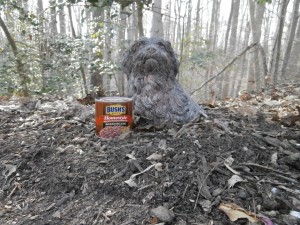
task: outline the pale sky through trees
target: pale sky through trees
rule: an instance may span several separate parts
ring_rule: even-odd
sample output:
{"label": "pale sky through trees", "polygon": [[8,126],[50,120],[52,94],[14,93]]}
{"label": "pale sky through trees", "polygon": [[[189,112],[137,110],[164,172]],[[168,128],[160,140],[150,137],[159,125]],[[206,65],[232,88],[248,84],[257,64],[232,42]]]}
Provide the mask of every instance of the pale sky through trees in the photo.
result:
{"label": "pale sky through trees", "polygon": [[[72,61],[69,65],[75,66],[71,69],[77,70],[79,64],[82,77],[87,76],[86,80],[90,79],[90,68],[120,68],[118,61],[129,44],[141,36],[150,36],[151,27],[155,27],[156,22],[161,27],[159,19],[152,20],[153,13],[161,14],[165,39],[170,41],[181,62],[181,68],[178,78],[183,86],[191,92],[220,71],[235,57],[254,42],[257,42],[259,46],[240,56],[236,62],[229,67],[219,79],[214,79],[208,88],[224,93],[228,94],[229,90],[234,90],[229,94],[234,97],[240,89],[259,89],[270,82],[277,82],[277,77],[282,80],[283,73],[291,79],[299,77],[300,27],[297,14],[299,10],[296,3],[300,0],[273,0],[272,3],[258,4],[256,0],[190,0],[162,0],[161,10],[154,5],[144,6],[133,4],[121,10],[119,4],[115,3],[110,7],[101,8],[87,7],[87,3],[80,1],[71,5],[68,1],[51,0],[56,7],[49,8],[49,0],[16,1],[19,8],[28,9],[36,22],[36,26],[18,16],[23,13],[13,6],[11,1],[5,2],[1,16],[8,25],[12,36],[16,39],[17,47],[31,57],[35,57],[27,47],[35,48],[37,52],[50,54],[44,59],[47,66],[50,60],[54,70],[45,69],[38,61],[28,60],[32,64],[28,68],[42,69],[42,73],[57,74],[64,70],[51,54],[56,54],[64,60],[69,56],[62,52],[65,48],[75,49]],[[0,34],[2,38],[1,47],[9,53],[9,46],[2,28]],[[82,55],[76,55],[79,47],[81,51],[86,52]],[[118,80],[110,75],[116,71],[109,71],[110,79]],[[9,56],[2,63],[10,62]],[[152,35],[162,35],[158,31]],[[64,16],[59,12],[63,8]],[[43,8],[38,5],[43,1]],[[225,83],[226,91],[222,91]],[[199,98],[206,94],[200,93]],[[259,82],[263,84],[255,85]]]}

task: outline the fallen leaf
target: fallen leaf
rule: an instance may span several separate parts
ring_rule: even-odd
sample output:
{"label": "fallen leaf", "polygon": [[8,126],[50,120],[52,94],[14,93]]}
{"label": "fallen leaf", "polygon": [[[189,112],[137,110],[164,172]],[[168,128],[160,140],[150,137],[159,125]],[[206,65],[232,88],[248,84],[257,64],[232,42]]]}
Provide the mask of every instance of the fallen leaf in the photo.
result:
{"label": "fallen leaf", "polygon": [[230,155],[229,157],[225,159],[224,164],[228,170],[229,170],[233,173],[237,175],[239,175],[241,174],[237,171],[231,168],[230,166],[233,164],[234,160]]}
{"label": "fallen leaf", "polygon": [[160,154],[154,153],[145,159],[148,159],[146,160],[154,161],[158,161],[162,159],[162,155]]}
{"label": "fallen leaf", "polygon": [[274,223],[267,217],[260,215],[258,215],[249,211],[247,211],[239,206],[233,203],[221,203],[218,208],[224,212],[229,218],[231,221],[235,221],[239,219],[245,218],[246,220],[247,218],[250,223],[263,223],[266,225],[274,225]]}
{"label": "fallen leaf", "polygon": [[81,99],[77,99],[78,102],[84,105],[91,105],[95,103],[95,99],[94,96],[90,95],[92,94],[87,94],[87,96]]}
{"label": "fallen leaf", "polygon": [[158,218],[156,217],[152,217],[150,220],[150,224],[157,224],[158,222]]}
{"label": "fallen leaf", "polygon": [[164,165],[161,163],[156,163],[155,165],[155,169],[160,172],[163,171],[162,166]]}
{"label": "fallen leaf", "polygon": [[7,177],[9,177],[12,173],[16,172],[16,168],[17,169],[15,165],[7,164],[2,164],[6,167],[6,171],[2,171],[4,172],[2,174]]}
{"label": "fallen leaf", "polygon": [[229,188],[232,188],[236,183],[246,181],[244,180],[239,176],[237,175],[233,175],[228,181],[228,184]]}
{"label": "fallen leaf", "polygon": [[131,178],[125,181],[124,182],[130,187],[137,187],[138,186],[136,182],[132,179]]}
{"label": "fallen leaf", "polygon": [[205,212],[210,212],[211,210],[212,205],[211,201],[207,200],[203,200],[199,201],[199,203],[204,211]]}
{"label": "fallen leaf", "polygon": [[61,218],[61,214],[60,211],[56,211],[52,216],[55,218]]}
{"label": "fallen leaf", "polygon": [[166,141],[164,138],[162,141],[161,139],[158,145],[158,148],[162,150],[166,150],[167,146],[166,145]]}
{"label": "fallen leaf", "polygon": [[278,154],[277,153],[273,153],[275,154],[272,154],[271,159],[271,163],[276,166],[278,165],[277,162],[278,158]]}
{"label": "fallen leaf", "polygon": [[160,221],[165,222],[170,222],[172,221],[174,217],[174,213],[163,206],[159,206],[156,208],[154,208],[150,210],[150,214],[154,217],[157,217]]}
{"label": "fallen leaf", "polygon": [[112,212],[114,211],[108,210],[109,211],[105,212],[105,214],[107,217],[111,217],[112,216],[116,213],[116,211]]}
{"label": "fallen leaf", "polygon": [[223,203],[221,203],[218,208],[224,212],[228,216],[231,221],[235,221],[239,219],[244,218],[248,219],[249,221],[253,223],[255,222],[259,222],[256,215],[255,214],[245,210],[246,209],[244,209],[233,203],[229,204]]}

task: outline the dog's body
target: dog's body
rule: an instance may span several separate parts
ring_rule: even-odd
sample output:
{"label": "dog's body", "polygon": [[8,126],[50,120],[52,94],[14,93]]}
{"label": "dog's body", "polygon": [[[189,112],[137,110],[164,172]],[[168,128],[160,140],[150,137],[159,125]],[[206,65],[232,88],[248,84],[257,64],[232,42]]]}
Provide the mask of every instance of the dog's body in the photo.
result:
{"label": "dog's body", "polygon": [[160,38],[141,38],[130,46],[124,53],[124,59],[122,64],[128,81],[128,96],[133,98],[135,114],[145,117],[155,126],[171,126],[174,124],[182,124],[197,120],[201,115],[206,116],[202,108],[191,99],[182,89],[176,79],[179,68],[179,62],[172,48],[170,43]]}

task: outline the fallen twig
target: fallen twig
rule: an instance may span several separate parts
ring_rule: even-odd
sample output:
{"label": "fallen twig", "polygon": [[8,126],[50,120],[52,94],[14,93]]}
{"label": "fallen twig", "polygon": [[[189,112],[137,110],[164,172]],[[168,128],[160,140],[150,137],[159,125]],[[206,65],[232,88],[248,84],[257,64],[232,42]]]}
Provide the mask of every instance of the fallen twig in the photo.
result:
{"label": "fallen twig", "polygon": [[278,173],[285,175],[290,175],[292,174],[285,173],[281,171],[268,167],[253,163],[242,163],[239,165],[246,166],[253,166],[264,169],[272,171]]}
{"label": "fallen twig", "polygon": [[216,164],[209,172],[204,179],[202,183],[199,188],[197,196],[194,207],[194,211],[195,210],[198,202],[201,190],[203,187],[207,179],[212,172],[213,170],[214,172],[215,168],[220,164]]}
{"label": "fallen twig", "polygon": [[182,198],[183,199],[184,199],[187,189],[189,186],[189,184],[187,184],[183,193]]}
{"label": "fallen twig", "polygon": [[239,58],[249,50],[254,47],[258,45],[258,43],[252,43],[252,44],[248,46],[238,55],[227,64],[218,74],[212,77],[206,81],[198,88],[190,93],[190,95],[194,95],[193,94],[201,89],[208,83],[214,79],[218,77],[228,68]]}
{"label": "fallen twig", "polygon": [[13,194],[14,194],[18,187],[19,190],[20,188],[20,184],[19,183],[15,183],[15,186],[8,196],[8,198],[11,198]]}

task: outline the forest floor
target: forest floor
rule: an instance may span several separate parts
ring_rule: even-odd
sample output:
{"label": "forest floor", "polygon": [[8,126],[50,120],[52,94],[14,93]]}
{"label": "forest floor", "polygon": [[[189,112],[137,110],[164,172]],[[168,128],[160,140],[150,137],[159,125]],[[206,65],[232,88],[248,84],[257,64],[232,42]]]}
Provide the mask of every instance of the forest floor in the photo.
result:
{"label": "forest floor", "polygon": [[215,102],[205,107],[209,117],[195,124],[187,124],[181,128],[156,131],[149,128],[140,129],[136,128],[117,140],[101,140],[94,133],[94,113],[93,106],[80,104],[76,100],[53,97],[20,98],[2,99],[0,106],[0,224],[35,225],[94,225],[98,224],[131,225],[162,224],[187,225],[266,224],[291,225],[300,224],[300,100],[300,85],[286,85],[277,90],[272,90],[251,96],[244,92],[239,98],[222,102]]}

